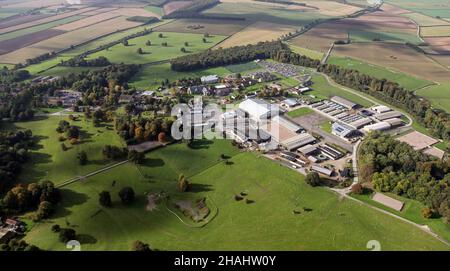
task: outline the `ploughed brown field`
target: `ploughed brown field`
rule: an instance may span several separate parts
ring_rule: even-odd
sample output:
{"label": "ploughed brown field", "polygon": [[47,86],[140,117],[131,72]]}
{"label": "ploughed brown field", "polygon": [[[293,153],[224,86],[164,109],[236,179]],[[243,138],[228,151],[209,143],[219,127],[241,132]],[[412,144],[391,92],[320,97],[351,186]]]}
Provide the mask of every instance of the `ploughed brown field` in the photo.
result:
{"label": "ploughed brown field", "polygon": [[422,78],[439,82],[450,82],[450,71],[437,63],[427,56],[426,55],[415,50],[406,45],[400,44],[377,42],[370,43],[355,43],[348,45],[341,45],[335,46],[333,53],[358,59],[384,67],[390,68]]}
{"label": "ploughed brown field", "polygon": [[52,22],[58,20],[63,19],[86,12],[88,11],[98,9],[94,7],[88,7],[90,8],[85,8],[78,10],[67,12],[37,20],[5,28],[1,29],[0,30],[0,34],[2,34],[22,29],[34,26],[41,24]]}
{"label": "ploughed brown field", "polygon": [[178,10],[189,6],[192,5],[193,1],[173,1],[175,2],[170,2],[168,3],[163,6],[164,14],[170,14],[173,12]]}
{"label": "ploughed brown field", "polygon": [[45,30],[29,34],[8,40],[0,41],[0,55],[9,53],[19,49],[48,39],[57,36],[66,32],[67,31],[53,29]]}
{"label": "ploughed brown field", "polygon": [[429,38],[425,38],[426,43],[428,43],[431,48],[435,53],[442,54],[450,54],[450,37],[431,37]]}
{"label": "ploughed brown field", "polygon": [[21,15],[23,16],[18,15],[12,16],[7,18],[0,21],[0,29],[6,28],[26,23],[33,21],[39,20],[45,18],[52,16],[51,14],[37,14],[35,15]]}

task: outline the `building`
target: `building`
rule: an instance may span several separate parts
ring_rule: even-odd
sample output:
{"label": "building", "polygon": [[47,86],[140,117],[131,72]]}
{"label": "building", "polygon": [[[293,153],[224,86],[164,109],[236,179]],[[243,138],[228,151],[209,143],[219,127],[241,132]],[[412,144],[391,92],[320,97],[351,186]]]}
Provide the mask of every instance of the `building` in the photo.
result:
{"label": "building", "polygon": [[322,154],[329,158],[329,159],[336,160],[337,160],[344,156],[344,154],[332,147],[326,144],[319,147],[319,148]]}
{"label": "building", "polygon": [[299,152],[304,155],[306,156],[317,153],[318,151],[317,147],[316,147],[312,145],[306,145],[302,147],[298,149],[297,148],[297,152]]}
{"label": "building", "polygon": [[389,119],[384,122],[386,122],[390,124],[391,126],[392,127],[396,127],[404,125],[404,124],[403,120],[402,120],[398,118],[392,118],[394,119]]}
{"label": "building", "polygon": [[272,120],[272,123],[275,124],[280,125],[295,133],[300,133],[304,131],[305,129],[301,126],[296,123],[289,120],[283,117],[279,116],[274,116]]}
{"label": "building", "polygon": [[353,128],[353,127],[342,123],[336,122],[332,124],[332,134],[338,136],[342,138],[347,139],[353,138],[361,135],[361,134],[358,130]]}
{"label": "building", "polygon": [[288,98],[281,102],[281,106],[288,108],[294,107],[298,105],[299,103],[296,99],[290,98]]}
{"label": "building", "polygon": [[376,114],[375,117],[377,119],[380,121],[382,121],[394,118],[400,118],[404,115],[399,112],[395,111],[390,111],[388,112],[383,113],[379,114]]}
{"label": "building", "polygon": [[155,92],[153,91],[148,91],[150,90],[146,91],[145,91],[140,94],[140,96],[148,97],[152,97],[155,96]]}
{"label": "building", "polygon": [[133,95],[128,95],[122,94],[119,98],[119,104],[127,104],[131,102],[133,98]]}
{"label": "building", "polygon": [[314,164],[311,168],[311,170],[312,170],[318,173],[326,176],[331,177],[333,173],[333,171],[329,169],[315,165]]}
{"label": "building", "polygon": [[213,84],[218,82],[219,81],[219,77],[216,75],[207,75],[209,76],[205,76],[201,77],[201,82],[204,84]]}
{"label": "building", "polygon": [[240,109],[247,113],[249,117],[250,118],[256,121],[266,120],[270,118],[272,113],[272,112],[276,108],[270,104],[262,100],[258,99],[251,98],[245,100],[239,104],[239,109]]}
{"label": "building", "polygon": [[370,125],[368,125],[363,128],[365,132],[378,131],[383,131],[391,129],[391,125],[387,122],[380,122]]}
{"label": "building", "polygon": [[279,142],[282,147],[289,151],[293,151],[297,149],[306,145],[314,143],[316,140],[313,136],[307,133],[303,133],[287,139],[281,142]]}
{"label": "building", "polygon": [[205,95],[205,97],[208,93],[208,89],[204,86],[189,86],[187,92],[191,95]]}
{"label": "building", "polygon": [[355,109],[359,106],[358,105],[348,100],[338,96],[333,96],[331,99],[331,101],[341,105],[347,108],[348,109]]}
{"label": "building", "polygon": [[379,114],[385,113],[391,111],[392,111],[392,109],[388,107],[383,105],[378,105],[380,106],[376,106],[371,108],[372,110],[373,111]]}

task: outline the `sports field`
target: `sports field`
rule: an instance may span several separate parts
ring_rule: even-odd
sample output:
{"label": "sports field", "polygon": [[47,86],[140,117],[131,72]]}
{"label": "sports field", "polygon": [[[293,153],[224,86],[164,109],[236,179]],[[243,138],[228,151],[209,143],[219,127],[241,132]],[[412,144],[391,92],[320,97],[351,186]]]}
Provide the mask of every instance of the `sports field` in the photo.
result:
{"label": "sports field", "polygon": [[[114,63],[132,63],[139,64],[150,63],[173,58],[187,54],[200,52],[213,46],[225,38],[225,37],[215,35],[207,38],[207,43],[203,42],[203,35],[199,34],[165,32],[153,32],[151,34],[133,39],[128,41],[129,45],[118,44],[106,50],[95,53],[89,56],[88,58],[95,58],[100,56],[104,56]],[[144,53],[140,54],[137,53],[138,48],[141,48]],[[146,45],[147,41],[151,41],[151,46]],[[186,52],[182,52],[180,48],[185,48]],[[161,33],[163,37],[158,37]],[[184,45],[187,41],[188,46]],[[162,45],[167,42],[166,46]]]}
{"label": "sports field", "polygon": [[[132,242],[136,240],[147,242],[154,248],[165,250],[366,250],[368,240],[379,240],[383,250],[445,250],[449,248],[413,226],[348,200],[340,200],[337,195],[323,188],[313,188],[305,184],[301,175],[254,153],[240,153],[227,141],[197,141],[191,149],[184,144],[177,144],[157,150],[147,155],[145,165],[137,167],[129,163],[63,189],[63,201],[53,219],[34,225],[25,240],[44,249],[65,250],[65,244],[59,243],[57,234],[51,232],[51,226],[56,223],[63,227],[74,226],[80,237],[83,250],[129,250]],[[168,210],[164,201],[156,202],[156,209],[149,211],[147,196],[163,191],[170,195],[169,205],[175,200],[192,201],[204,197],[208,198],[209,208],[217,208],[218,212],[204,228],[193,228],[185,225]],[[122,206],[116,193],[124,186],[131,186],[136,191],[137,199],[131,206]],[[176,191],[176,180],[179,173],[185,174],[193,185],[192,191],[182,194]],[[111,191],[113,208],[101,208],[98,203],[98,193],[103,190]],[[243,191],[251,202],[235,201],[234,196]],[[219,159],[221,154],[230,157],[228,165]],[[294,214],[293,210],[300,210],[300,214]],[[99,229],[98,225],[109,225]]]}

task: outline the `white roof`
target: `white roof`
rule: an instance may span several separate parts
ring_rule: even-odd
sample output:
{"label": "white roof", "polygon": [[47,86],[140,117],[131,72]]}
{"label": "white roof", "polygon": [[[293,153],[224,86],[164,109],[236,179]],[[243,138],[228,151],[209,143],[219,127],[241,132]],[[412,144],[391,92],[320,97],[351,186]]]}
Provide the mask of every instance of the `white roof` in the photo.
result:
{"label": "white roof", "polygon": [[391,108],[388,107],[383,105],[379,105],[379,106],[372,107],[372,110],[382,113],[386,112],[391,111]]}
{"label": "white roof", "polygon": [[381,131],[386,130],[391,128],[391,125],[387,122],[378,122],[380,123],[371,124],[373,125],[368,125],[364,127],[364,130],[369,131]]}
{"label": "white roof", "polygon": [[239,108],[248,113],[251,118],[258,119],[262,119],[266,118],[271,111],[271,105],[263,100],[250,98],[245,100],[239,104]]}
{"label": "white roof", "polygon": [[227,86],[223,84],[219,84],[221,85],[216,85],[215,88],[218,89],[222,89],[227,88]]}

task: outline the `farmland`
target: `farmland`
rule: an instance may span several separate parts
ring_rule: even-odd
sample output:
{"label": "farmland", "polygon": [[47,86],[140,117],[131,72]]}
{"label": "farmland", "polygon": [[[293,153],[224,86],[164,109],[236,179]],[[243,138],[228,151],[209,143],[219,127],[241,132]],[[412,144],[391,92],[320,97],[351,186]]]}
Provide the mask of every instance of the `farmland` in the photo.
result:
{"label": "farmland", "polygon": [[[198,141],[191,150],[184,144],[178,144],[150,153],[144,165],[138,167],[127,164],[62,189],[64,201],[51,221],[35,224],[25,239],[45,249],[64,250],[64,246],[50,229],[53,224],[63,225],[67,222],[77,226],[77,231],[82,237],[83,250],[128,250],[132,240],[142,240],[161,250],[253,250],[364,250],[368,240],[379,240],[385,250],[438,250],[447,248],[420,230],[400,221],[348,200],[339,200],[337,196],[323,188],[312,188],[304,183],[303,178],[294,172],[253,153],[239,153],[227,141]],[[146,195],[163,191],[170,194],[173,199],[193,200],[206,196],[220,211],[205,228],[191,228],[184,225],[166,209],[164,201],[158,203],[154,211],[146,211]],[[138,196],[132,206],[124,207],[118,202],[117,193],[123,186],[132,186]],[[176,191],[176,177],[183,172],[194,185],[193,192],[184,194]],[[103,190],[109,190],[113,196],[113,208],[99,208],[96,195]],[[248,204],[234,200],[233,196],[245,190],[254,203]],[[295,216],[291,210],[306,207],[311,211]],[[228,165],[218,159],[221,153],[228,155],[232,164]],[[314,231],[310,231],[318,222],[321,226]],[[127,234],[120,234],[125,226]],[[97,225],[110,225],[100,229]],[[184,242],[175,242],[180,237]],[[115,179],[117,185],[110,186]],[[234,172],[240,172],[238,177]]]}
{"label": "farmland", "polygon": [[445,110],[450,113],[450,84],[439,84],[441,85],[437,85],[422,89],[416,92],[416,94],[425,97],[430,100],[435,107],[438,108]]}
{"label": "farmland", "polygon": [[416,12],[421,13],[425,15],[433,17],[450,18],[450,1],[446,0],[429,0],[425,1],[411,0],[389,0],[385,2],[387,2],[405,9]]}
{"label": "farmland", "polygon": [[[118,63],[122,62],[140,64],[155,62],[168,59],[190,53],[200,52],[213,46],[225,38],[222,36],[212,36],[208,38],[206,43],[202,41],[204,35],[196,34],[183,33],[161,32],[153,32],[151,34],[133,39],[128,41],[129,45],[125,46],[121,44],[112,47],[107,50],[89,55],[89,58],[94,58],[100,56],[106,56],[111,62]],[[143,53],[139,54],[135,51],[139,48],[143,49]],[[150,40],[152,45],[147,47],[146,43]],[[181,52],[181,48],[186,48],[186,53]],[[161,33],[164,37],[158,37]],[[187,41],[188,46],[184,45]],[[167,43],[166,47],[163,43]]]}
{"label": "farmland", "polygon": [[215,35],[223,35],[227,36],[232,35],[246,27],[250,23],[246,21],[233,20],[207,19],[179,19],[155,28],[156,31],[170,32],[189,33],[194,33],[203,34],[207,33]]}

